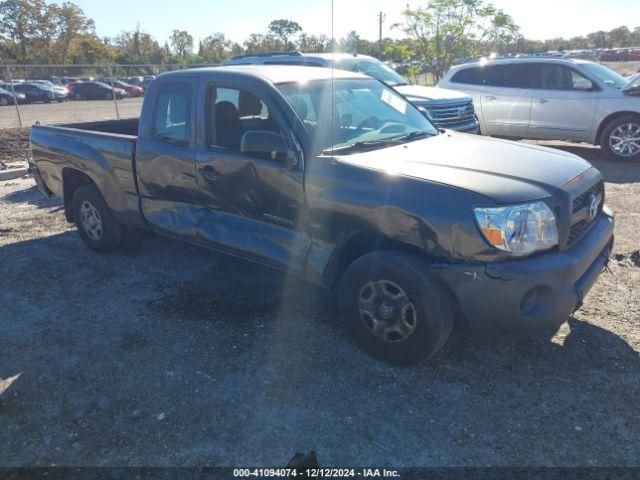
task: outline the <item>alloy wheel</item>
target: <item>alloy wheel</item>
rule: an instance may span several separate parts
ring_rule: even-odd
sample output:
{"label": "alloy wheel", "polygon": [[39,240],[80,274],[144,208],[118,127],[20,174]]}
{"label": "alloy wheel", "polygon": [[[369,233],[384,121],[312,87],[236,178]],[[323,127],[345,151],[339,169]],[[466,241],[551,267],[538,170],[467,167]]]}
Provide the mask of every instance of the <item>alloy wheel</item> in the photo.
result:
{"label": "alloy wheel", "polygon": [[388,342],[401,342],[406,340],[414,333],[417,323],[417,312],[415,304],[400,286],[388,280],[381,279],[367,283],[360,292],[358,301],[360,316],[368,330],[374,335]]}
{"label": "alloy wheel", "polygon": [[102,222],[101,217],[97,209],[88,201],[84,201],[81,206],[80,213],[81,217],[81,221],[83,228],[87,234],[92,240],[97,241],[101,239],[103,230],[102,229]]}
{"label": "alloy wheel", "polygon": [[616,127],[609,136],[609,146],[616,155],[627,158],[632,157],[640,153],[640,124],[634,123],[625,123]]}

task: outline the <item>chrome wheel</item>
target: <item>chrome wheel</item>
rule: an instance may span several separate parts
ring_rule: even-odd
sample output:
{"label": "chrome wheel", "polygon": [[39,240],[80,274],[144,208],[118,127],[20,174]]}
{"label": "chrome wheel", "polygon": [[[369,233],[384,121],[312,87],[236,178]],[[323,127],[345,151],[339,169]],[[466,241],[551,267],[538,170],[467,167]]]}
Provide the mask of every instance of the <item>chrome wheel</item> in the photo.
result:
{"label": "chrome wheel", "polygon": [[632,157],[640,153],[640,124],[634,123],[625,123],[616,127],[611,133],[609,137],[609,146],[616,155],[623,157]]}
{"label": "chrome wheel", "polygon": [[360,292],[359,299],[359,305],[360,317],[369,331],[376,336],[388,342],[401,342],[406,340],[414,333],[417,323],[417,311],[413,302],[400,286],[390,281],[381,279],[367,283]]}
{"label": "chrome wheel", "polygon": [[99,241],[102,236],[102,221],[98,210],[88,201],[84,201],[81,205],[80,211],[81,219],[81,223],[86,233],[92,240]]}

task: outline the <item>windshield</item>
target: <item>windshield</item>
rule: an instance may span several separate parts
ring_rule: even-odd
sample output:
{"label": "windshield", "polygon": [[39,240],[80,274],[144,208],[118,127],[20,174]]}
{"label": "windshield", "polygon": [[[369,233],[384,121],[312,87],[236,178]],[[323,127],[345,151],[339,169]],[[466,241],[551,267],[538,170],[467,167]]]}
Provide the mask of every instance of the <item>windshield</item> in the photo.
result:
{"label": "windshield", "polygon": [[383,142],[411,134],[406,140],[413,138],[415,132],[423,132],[427,135],[437,135],[437,129],[413,106],[393,90],[378,82],[367,79],[337,79],[333,80],[320,80],[303,83],[286,83],[277,86],[303,122],[313,140],[313,148],[316,153],[347,146],[352,146],[360,142],[366,142],[368,147],[376,145],[384,146]]}
{"label": "windshield", "polygon": [[608,68],[600,64],[590,63],[585,63],[580,65],[586,72],[594,76],[608,86],[619,89],[621,89],[629,82],[622,76]]}
{"label": "windshield", "polygon": [[360,60],[356,58],[335,62],[336,69],[337,68],[362,73],[385,83],[390,86],[404,85],[408,83],[404,78],[387,65],[379,61],[371,60]]}

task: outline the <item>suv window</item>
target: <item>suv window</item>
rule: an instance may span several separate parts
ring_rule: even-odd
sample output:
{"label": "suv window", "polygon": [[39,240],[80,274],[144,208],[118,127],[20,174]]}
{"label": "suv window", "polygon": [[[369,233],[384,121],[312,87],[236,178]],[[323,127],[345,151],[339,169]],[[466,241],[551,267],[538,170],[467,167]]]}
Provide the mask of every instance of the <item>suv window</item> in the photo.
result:
{"label": "suv window", "polygon": [[473,85],[479,85],[483,84],[484,80],[484,69],[481,67],[475,67],[471,68],[466,68],[459,71],[452,76],[451,82],[458,83]]}
{"label": "suv window", "polygon": [[551,64],[541,64],[541,79],[540,88],[547,90],[580,90],[576,86],[579,81],[589,81],[588,79],[576,71],[563,65]]}
{"label": "suv window", "polygon": [[191,118],[191,110],[193,91],[193,87],[191,83],[187,82],[170,82],[162,84],[157,90],[153,112],[154,118],[153,136],[166,142],[182,146],[186,146],[190,144],[191,132],[190,128]]}
{"label": "suv window", "polygon": [[241,140],[244,133],[250,130],[262,130],[279,132],[280,128],[272,117],[266,104],[257,96],[243,89],[217,87],[211,84],[207,93],[207,128],[207,141],[210,146],[217,146],[239,152]]}
{"label": "suv window", "polygon": [[529,89],[534,87],[536,75],[536,67],[532,64],[506,64],[504,65],[492,65],[485,67],[485,85],[495,87],[514,88]]}

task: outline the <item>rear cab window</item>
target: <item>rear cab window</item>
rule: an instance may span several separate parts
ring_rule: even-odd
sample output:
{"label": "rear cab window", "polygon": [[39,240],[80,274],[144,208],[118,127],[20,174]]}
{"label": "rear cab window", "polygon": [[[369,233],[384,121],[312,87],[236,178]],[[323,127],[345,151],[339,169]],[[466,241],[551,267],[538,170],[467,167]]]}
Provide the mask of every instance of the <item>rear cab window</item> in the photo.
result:
{"label": "rear cab window", "polygon": [[189,82],[167,82],[160,85],[156,93],[153,111],[153,128],[152,135],[156,138],[165,142],[181,146],[189,146],[191,138],[191,113],[193,94],[193,85]]}

